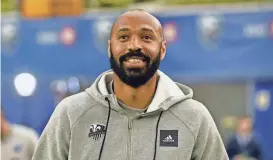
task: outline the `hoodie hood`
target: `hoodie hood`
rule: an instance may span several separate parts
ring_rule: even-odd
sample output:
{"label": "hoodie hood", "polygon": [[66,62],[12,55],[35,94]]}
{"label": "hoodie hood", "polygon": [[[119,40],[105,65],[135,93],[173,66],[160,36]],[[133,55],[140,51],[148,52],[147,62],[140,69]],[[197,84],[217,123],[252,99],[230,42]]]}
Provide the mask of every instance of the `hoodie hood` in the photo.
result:
{"label": "hoodie hood", "polygon": [[[158,110],[166,110],[174,104],[187,99],[192,98],[193,94],[193,93],[192,89],[184,85],[177,83],[173,81],[165,74],[162,71],[158,70],[156,74],[158,74],[159,78],[156,91],[154,97],[152,101],[148,107],[147,112],[148,113]],[[121,109],[118,104],[117,99],[115,95],[108,92],[107,85],[113,81],[113,76],[114,72],[112,70],[108,70],[100,75],[91,86],[91,87],[86,89],[86,92],[99,102],[107,106],[107,102],[105,100],[106,97],[115,105],[110,107],[113,109],[117,111]]]}

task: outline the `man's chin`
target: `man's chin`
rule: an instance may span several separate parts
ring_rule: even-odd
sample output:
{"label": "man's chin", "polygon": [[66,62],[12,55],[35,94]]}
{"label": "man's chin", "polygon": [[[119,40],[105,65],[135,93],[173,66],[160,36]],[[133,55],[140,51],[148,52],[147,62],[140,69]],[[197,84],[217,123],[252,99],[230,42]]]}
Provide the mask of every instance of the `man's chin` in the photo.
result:
{"label": "man's chin", "polygon": [[137,76],[135,77],[140,76],[141,76],[145,75],[146,69],[147,68],[127,68],[125,69],[127,76],[131,77],[129,76],[135,76],[133,77]]}

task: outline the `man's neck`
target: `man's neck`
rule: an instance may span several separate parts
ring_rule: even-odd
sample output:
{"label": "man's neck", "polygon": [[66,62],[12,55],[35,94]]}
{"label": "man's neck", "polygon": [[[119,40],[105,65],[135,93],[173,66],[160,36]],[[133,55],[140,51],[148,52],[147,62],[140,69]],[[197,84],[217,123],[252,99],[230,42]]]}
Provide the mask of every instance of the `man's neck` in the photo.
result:
{"label": "man's neck", "polygon": [[153,98],[154,94],[156,90],[157,82],[157,74],[156,74],[145,84],[137,88],[134,88],[122,82],[116,74],[114,74],[114,92],[118,99],[123,103],[133,108],[142,109],[146,108],[151,102]]}

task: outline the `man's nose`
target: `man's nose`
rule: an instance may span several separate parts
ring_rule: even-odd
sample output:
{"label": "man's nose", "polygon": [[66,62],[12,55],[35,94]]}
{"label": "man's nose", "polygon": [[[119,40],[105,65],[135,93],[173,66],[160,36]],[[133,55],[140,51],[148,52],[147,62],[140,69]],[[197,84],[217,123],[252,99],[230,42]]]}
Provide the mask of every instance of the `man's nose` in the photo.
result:
{"label": "man's nose", "polygon": [[128,50],[133,51],[137,51],[142,49],[139,39],[136,37],[132,37],[132,38],[129,44],[128,49]]}

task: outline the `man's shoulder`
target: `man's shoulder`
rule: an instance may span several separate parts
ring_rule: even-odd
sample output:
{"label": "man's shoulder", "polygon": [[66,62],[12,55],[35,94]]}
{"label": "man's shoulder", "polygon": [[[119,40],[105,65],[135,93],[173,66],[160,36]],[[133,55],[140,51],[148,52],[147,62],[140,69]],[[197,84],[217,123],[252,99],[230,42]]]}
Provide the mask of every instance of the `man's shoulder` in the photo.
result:
{"label": "man's shoulder", "polygon": [[98,102],[93,98],[83,91],[83,92],[78,93],[65,98],[56,106],[55,111],[54,111],[56,116],[59,116],[66,115],[71,122],[72,120],[72,123],[77,119],[85,112],[89,109],[93,108]]}
{"label": "man's shoulder", "polygon": [[83,109],[88,107],[93,106],[98,103],[94,98],[90,96],[84,91],[79,93],[78,93],[67,97],[62,100],[57,106],[58,107],[60,106],[64,108],[69,111],[79,108]]}
{"label": "man's shoulder", "polygon": [[183,117],[188,116],[192,117],[194,119],[203,119],[210,118],[211,115],[210,114],[208,110],[204,104],[196,100],[192,99],[189,99],[182,101],[176,104],[172,107],[170,109],[173,113]]}
{"label": "man's shoulder", "polygon": [[214,122],[210,113],[204,104],[196,100],[192,99],[187,99],[176,104],[172,107],[169,110],[178,118],[193,132],[197,132],[197,131],[202,125],[206,125],[207,127],[211,127],[211,125],[214,125]]}

